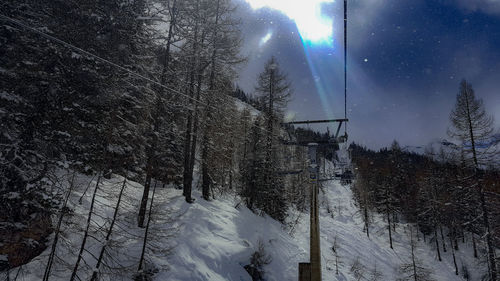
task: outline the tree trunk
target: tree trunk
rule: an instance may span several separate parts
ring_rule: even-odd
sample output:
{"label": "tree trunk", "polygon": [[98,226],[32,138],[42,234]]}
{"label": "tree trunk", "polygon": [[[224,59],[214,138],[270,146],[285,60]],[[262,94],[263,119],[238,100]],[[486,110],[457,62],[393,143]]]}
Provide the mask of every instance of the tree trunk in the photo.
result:
{"label": "tree trunk", "polygon": [[[458,268],[456,261],[455,251],[452,246],[451,248],[450,246],[452,253],[452,254],[455,270],[455,274],[458,275],[458,273],[459,275]],[[452,245],[452,238],[450,235],[450,242]]]}
{"label": "tree trunk", "polygon": [[[210,200],[210,191],[211,179],[208,170],[208,164],[207,164],[205,159],[203,159],[202,166],[202,195],[203,199],[208,200],[206,201]],[[206,147],[204,147],[203,154],[206,155]]]}
{"label": "tree trunk", "polygon": [[443,231],[442,225],[440,223],[440,233],[441,235],[443,248],[443,252],[447,253],[445,252],[447,252],[445,240],[444,236]]}
{"label": "tree trunk", "polygon": [[[411,245],[411,253],[413,269],[414,281],[418,281],[417,275],[416,260],[415,261],[414,246],[413,235],[410,227],[410,233],[411,237],[410,241]],[[439,247],[438,248],[439,250]]]}
{"label": "tree trunk", "polygon": [[138,220],[138,227],[143,228],[149,193],[154,170],[154,165],[156,165],[156,155],[155,155],[158,144],[158,140],[157,133],[160,127],[160,119],[162,104],[161,92],[157,93],[156,106],[155,110],[153,114],[154,115],[153,122],[152,135],[150,138],[151,143],[149,148],[147,149],[146,176],[143,192],[139,209]]}
{"label": "tree trunk", "polygon": [[271,173],[272,167],[271,163],[272,155],[273,122],[274,108],[273,102],[274,98],[274,70],[271,69],[269,81],[269,100],[267,130],[266,158],[266,171],[267,175],[266,182],[266,188],[269,192],[272,188],[271,185],[272,177]]}
{"label": "tree trunk", "polygon": [[[152,214],[152,210],[154,202],[155,193],[156,191],[157,182],[156,180],[153,189],[151,201],[145,231],[142,248],[141,255],[139,262],[138,269],[140,273],[143,268],[143,264],[145,253],[148,236],[149,230]],[[163,184],[163,187],[165,187],[165,184]]]}
{"label": "tree trunk", "polygon": [[[476,180],[479,186],[478,191],[479,192],[481,208],[483,213],[483,222],[486,233],[486,238],[488,254],[488,258],[490,266],[491,278],[493,280],[497,280],[497,276],[494,245],[493,247],[491,234],[489,222],[488,213],[482,187],[477,178],[477,174],[479,166],[475,147],[475,136],[473,131],[473,127],[471,117],[469,99],[466,95],[466,105],[469,129],[469,134],[471,141],[471,145],[473,154],[473,158],[475,166]],[[465,87],[466,91],[467,93],[467,87]]]}
{"label": "tree trunk", "polygon": [[393,227],[393,231],[396,232],[396,226],[397,216],[396,212],[393,212],[392,214],[393,218],[392,223]]}
{"label": "tree trunk", "polygon": [[[194,201],[191,196],[192,188],[193,173],[191,167],[191,163],[195,156],[190,154],[194,151],[192,151],[191,146],[193,135],[193,117],[196,111],[196,110],[193,106],[193,112],[189,113],[186,127],[187,127],[185,138],[184,149],[184,162],[183,185],[183,195],[185,196],[186,202],[193,203]],[[190,98],[194,98],[194,92],[195,74],[198,69],[196,59],[195,57],[198,55],[198,30],[199,26],[197,21],[194,27],[194,31],[193,48],[191,60],[191,68],[189,81],[190,81],[188,89]],[[197,13],[199,6],[199,1],[196,2],[197,8]],[[190,99],[190,104],[194,105],[193,101],[194,100]]]}
{"label": "tree trunk", "polygon": [[100,171],[97,180],[95,188],[93,194],[90,207],[89,212],[87,219],[87,223],[82,242],[77,258],[77,260],[73,269],[72,274],[70,278],[70,281],[74,281],[77,276],[76,276],[78,269],[80,261],[81,261],[87,238],[88,237],[92,214],[95,201],[96,194],[97,194],[102,174],[102,171]]}
{"label": "tree trunk", "polygon": [[[207,161],[209,157],[209,153],[210,139],[208,132],[211,129],[208,125],[203,136],[202,147],[202,195],[205,200],[210,200],[210,189],[212,181],[208,169],[208,165]],[[212,94],[215,88],[216,61],[217,53],[217,32],[219,22],[219,18],[220,0],[217,0],[216,6],[215,25],[213,36],[213,47],[211,59],[211,67],[209,81],[209,93]],[[207,113],[205,119],[210,123],[211,115],[211,109],[207,107]]]}
{"label": "tree trunk", "polygon": [[152,165],[147,165],[146,179],[139,209],[138,220],[138,227],[143,228],[144,226],[144,222],[147,204],[151,184],[152,176],[152,171],[151,173]]}
{"label": "tree trunk", "polygon": [[389,236],[390,244],[390,248],[393,249],[392,239],[391,224],[390,216],[390,212],[391,211],[387,210],[387,214],[388,226]]}
{"label": "tree trunk", "polygon": [[438,243],[439,238],[437,232],[436,227],[434,227],[435,237],[436,248],[438,257],[439,262],[440,261],[442,261],[439,247],[439,241]]}
{"label": "tree trunk", "polygon": [[192,174],[190,174],[190,149],[191,137],[192,117],[190,112],[189,114],[186,127],[186,131],[184,143],[184,153],[183,158],[184,156],[183,183],[183,195],[188,203],[192,203],[191,192],[192,186]]}
{"label": "tree trunk", "polygon": [[[160,112],[156,112],[154,118],[153,141],[148,153],[148,158],[146,164],[146,179],[139,209],[138,220],[138,227],[144,228],[144,221],[151,183],[152,178],[153,164],[153,159],[157,144],[157,140],[155,140],[155,134],[159,127],[159,118]],[[172,17],[170,23],[167,37],[166,48],[164,55],[163,62],[162,71],[161,75],[160,80],[161,85],[164,85],[166,81],[167,73],[169,67],[170,55],[170,50],[172,41],[173,33],[173,28],[176,24],[176,14],[177,16],[176,7],[176,0],[173,0],[172,7]],[[164,87],[159,87],[157,91],[157,110],[160,110],[161,99],[164,92]]]}
{"label": "tree trunk", "polygon": [[[193,130],[191,134],[191,140],[189,158],[188,176],[189,182],[188,181],[189,199],[191,200],[185,199],[190,203],[194,201],[191,197],[191,193],[193,176],[196,156],[196,150],[198,137],[199,121],[199,109],[198,104],[201,100],[201,95],[202,73],[203,70],[200,66],[197,70],[197,77],[196,98],[194,108],[193,126]],[[201,44],[203,44],[204,39],[202,39]]]}
{"label": "tree trunk", "polygon": [[486,233],[486,238],[488,254],[488,259],[490,264],[491,280],[497,280],[497,274],[496,263],[495,252],[490,229],[489,221],[486,204],[484,194],[482,191],[482,187],[480,187],[479,190],[480,196],[481,206],[483,213],[483,221]]}
{"label": "tree trunk", "polygon": [[366,205],[366,199],[365,202],[364,213],[365,221],[366,233],[368,238],[370,237],[369,234],[369,228],[368,213]]}
{"label": "tree trunk", "polygon": [[474,233],[471,232],[472,237],[473,249],[474,258],[477,258],[478,257],[477,253],[477,249],[475,237]]}

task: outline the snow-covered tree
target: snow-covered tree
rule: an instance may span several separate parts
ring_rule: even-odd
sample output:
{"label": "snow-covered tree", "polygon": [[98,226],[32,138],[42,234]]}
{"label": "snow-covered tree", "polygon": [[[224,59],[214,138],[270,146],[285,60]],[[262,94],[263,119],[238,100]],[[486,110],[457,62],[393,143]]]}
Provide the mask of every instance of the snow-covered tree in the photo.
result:
{"label": "snow-covered tree", "polygon": [[[490,138],[493,131],[493,118],[487,114],[484,108],[482,100],[476,98],[472,85],[463,79],[460,84],[460,88],[456,98],[456,103],[454,108],[450,114],[450,120],[453,126],[448,131],[449,135],[460,140],[464,146],[464,150],[473,155],[469,166],[473,168],[476,179],[483,163],[478,150],[478,144],[487,142]],[[482,220],[488,252],[488,257],[490,276],[490,280],[497,280],[497,275],[496,260],[489,215],[486,199],[484,193],[484,187],[482,182],[476,180],[473,188],[477,189],[480,201],[480,206],[482,213]]]}

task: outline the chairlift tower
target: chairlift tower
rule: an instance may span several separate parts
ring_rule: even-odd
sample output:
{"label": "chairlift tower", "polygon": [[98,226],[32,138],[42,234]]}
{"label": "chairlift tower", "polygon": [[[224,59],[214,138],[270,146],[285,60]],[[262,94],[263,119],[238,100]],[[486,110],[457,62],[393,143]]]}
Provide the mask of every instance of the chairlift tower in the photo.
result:
{"label": "chairlift tower", "polygon": [[349,121],[346,118],[342,119],[298,121],[283,123],[288,125],[301,124],[334,123],[339,123],[335,136],[331,139],[326,141],[310,140],[284,141],[284,144],[289,145],[308,146],[308,167],[310,182],[310,196],[311,200],[310,205],[310,263],[299,263],[299,281],[321,281],[321,261],[320,238],[319,211],[319,202],[318,198],[319,192],[319,183],[321,180],[319,175],[320,167],[320,160],[317,151],[319,146],[327,146],[334,145],[347,140],[347,134],[339,137],[339,134],[342,124]]}
{"label": "chairlift tower", "polygon": [[[310,263],[299,263],[299,281],[321,281],[321,266],[320,243],[319,229],[318,206],[318,201],[317,199],[319,187],[319,164],[317,152],[317,147],[321,145],[331,145],[330,141],[320,143],[300,141],[284,143],[290,145],[297,145],[308,146],[309,160],[311,164],[309,168],[311,183],[311,206],[310,219],[311,223],[310,230]],[[347,118],[347,0],[344,0],[344,119],[320,120],[315,120],[299,121],[284,123],[289,125],[298,124],[331,123],[339,122],[339,124],[332,143],[342,143],[347,141],[347,127],[344,123],[344,136],[338,136],[343,123],[349,121]]]}

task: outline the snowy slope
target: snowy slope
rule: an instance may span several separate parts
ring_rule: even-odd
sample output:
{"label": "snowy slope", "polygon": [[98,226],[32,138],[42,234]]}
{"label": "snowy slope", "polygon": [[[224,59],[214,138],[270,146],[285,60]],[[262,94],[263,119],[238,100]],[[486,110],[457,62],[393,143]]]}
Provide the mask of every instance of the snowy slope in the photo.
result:
{"label": "snowy slope", "polygon": [[[290,220],[299,222],[292,231],[268,217],[257,216],[241,204],[237,196],[228,196],[209,202],[202,200],[199,191],[194,191],[195,204],[189,204],[185,202],[180,190],[171,187],[158,189],[155,203],[154,224],[148,244],[147,260],[148,268],[155,268],[155,280],[252,280],[242,267],[249,263],[250,256],[256,249],[260,239],[264,244],[267,251],[272,257],[272,262],[265,267],[267,280],[298,280],[298,262],[308,262],[309,238],[309,216],[292,210]],[[370,272],[376,267],[384,276],[377,280],[396,280],[397,275],[396,268],[404,261],[409,261],[409,241],[404,224],[399,224],[394,235],[394,250],[390,249],[385,225],[381,216],[374,215],[369,239],[364,232],[361,215],[352,198],[350,187],[340,185],[338,181],[328,181],[322,186],[320,212],[323,280],[357,280],[350,269],[356,258],[364,266],[364,280],[369,280]],[[135,226],[136,210],[142,189],[141,185],[130,182],[127,187],[125,201],[119,214],[119,221],[111,243],[115,263],[123,267],[114,271],[104,270],[103,280],[130,280],[136,270],[144,230]],[[84,195],[82,206],[77,201],[91,178],[81,176],[79,188],[73,193],[72,202],[75,212],[64,224],[64,238],[58,249],[59,260],[54,268],[51,280],[68,280],[81,239],[81,229],[84,224],[92,188]],[[421,240],[418,246],[417,254],[425,266],[433,271],[433,280],[463,280],[454,274],[450,251],[443,253],[443,262],[438,262],[432,244],[425,243]],[[120,182],[124,179],[117,176],[104,182],[103,191],[99,194],[94,219],[105,229],[109,224],[105,221],[113,215],[110,206],[114,205]],[[89,253],[85,253],[79,276],[83,280],[88,280],[95,262],[90,253],[95,255],[100,248],[101,231],[94,225],[92,229],[96,239],[89,239],[88,246]],[[49,249],[19,270],[25,280],[41,280]],[[479,267],[472,257],[470,246],[464,247],[462,243],[456,257],[460,267],[464,262],[473,274]],[[335,257],[331,248],[336,236],[338,245],[337,249],[341,261],[339,275],[335,274]],[[10,277],[16,276],[18,269],[13,269]]]}
{"label": "snowy slope", "polygon": [[[273,260],[266,268],[266,280],[298,280],[298,263],[308,261],[309,241],[309,215],[293,212],[290,220],[300,218],[291,236],[290,229],[284,229],[280,224],[268,217],[257,216],[241,205],[235,208],[239,201],[236,197],[219,199],[210,203],[200,199],[200,194],[196,192],[197,203],[190,205],[185,203],[179,191],[172,189],[170,206],[180,214],[180,234],[175,240],[175,253],[169,261],[171,270],[158,275],[156,280],[251,280],[243,268],[249,261],[250,254],[256,249],[259,240],[263,241]],[[365,278],[369,278],[370,273],[376,265],[378,271],[383,272],[383,277],[377,280],[395,280],[397,276],[396,268],[403,262],[409,262],[409,241],[404,224],[398,225],[394,238],[394,250],[390,250],[385,224],[380,216],[375,215],[370,240],[363,231],[363,223],[359,212],[353,201],[350,187],[340,185],[338,181],[331,181],[325,184],[321,198],[320,223],[322,255],[323,280],[356,280],[350,268],[356,258],[365,266]],[[431,244],[420,241],[418,247],[417,254],[427,268],[432,269],[434,280],[463,280],[455,275],[450,252],[443,253],[443,262],[438,262]],[[477,268],[469,248],[457,253],[458,264],[467,263],[470,270]],[[339,275],[335,274],[334,254],[331,249],[336,236],[341,263]]]}
{"label": "snowy slope", "polygon": [[[144,186],[128,180],[126,186],[111,239],[107,245],[107,253],[104,262],[114,269],[104,268],[102,272],[101,280],[129,280],[137,270],[138,262],[141,252],[144,234],[144,229],[137,227],[137,211]],[[75,186],[69,200],[68,206],[70,211],[65,214],[57,247],[55,260],[51,271],[50,280],[69,280],[79,251],[89,211],[90,203],[96,183],[96,176],[77,175],[74,180]],[[89,280],[96,263],[96,259],[104,243],[121,186],[124,178],[120,176],[114,176],[110,179],[102,179],[96,197],[89,237],[79,267],[77,280]],[[168,267],[166,263],[168,251],[171,247],[169,237],[172,232],[165,204],[167,200],[167,189],[159,189],[155,198],[154,219],[156,223],[151,229],[148,245],[149,253],[154,252],[150,249],[157,249],[148,259],[154,262],[159,269],[166,270]],[[16,275],[18,280],[42,280],[53,240],[55,234],[52,234],[46,250],[40,255],[27,264],[10,271],[11,281]],[[61,186],[55,187],[67,190],[73,173],[61,173],[59,178]],[[54,226],[58,218],[54,217]],[[0,272],[0,278],[4,276]]]}
{"label": "snowy slope", "polygon": [[[324,187],[324,191],[321,211],[321,242],[323,261],[323,280],[357,280],[350,269],[356,258],[365,268],[364,278],[369,279],[372,271],[376,267],[384,276],[377,280],[395,280],[399,276],[397,270],[400,264],[410,260],[410,243],[408,233],[408,229],[405,224],[398,224],[396,231],[393,235],[394,250],[390,249],[386,225],[381,215],[374,215],[370,229],[370,238],[368,238],[363,230],[364,224],[361,215],[352,198],[352,193],[349,186],[343,186],[336,182],[329,182]],[[445,253],[443,262],[438,262],[432,246],[420,240],[418,244],[417,257],[422,260],[424,266],[432,270],[434,280],[463,280],[454,274],[454,269],[451,257]],[[336,236],[338,245],[337,250],[343,263],[340,267],[340,272],[338,277],[335,273],[335,257],[331,249]],[[468,268],[475,268],[475,263],[465,256],[473,257],[468,249],[462,258],[462,253],[458,253],[459,259],[472,265]],[[327,209],[333,210],[329,215]]]}
{"label": "snowy slope", "polygon": [[268,252],[272,254],[273,260],[267,270],[267,280],[296,280],[296,263],[289,260],[297,261],[306,257],[305,250],[299,247],[291,236],[283,229],[281,224],[268,217],[257,216],[241,204],[237,209],[238,200],[234,198],[223,198],[209,202],[203,200],[197,191],[195,195],[196,203],[191,205],[184,202],[180,191],[171,190],[173,196],[171,205],[180,215],[178,225],[182,234],[177,237],[175,244],[175,254],[169,262],[171,270],[158,275],[157,280],[252,280],[243,268],[249,261],[250,255],[257,249],[259,239],[265,244]]}
{"label": "snowy slope", "polygon": [[243,110],[247,110],[250,112],[251,116],[255,117],[259,115],[260,113],[260,111],[256,109],[252,106],[251,105],[240,100],[236,98],[233,98],[235,104],[238,111],[242,112]]}

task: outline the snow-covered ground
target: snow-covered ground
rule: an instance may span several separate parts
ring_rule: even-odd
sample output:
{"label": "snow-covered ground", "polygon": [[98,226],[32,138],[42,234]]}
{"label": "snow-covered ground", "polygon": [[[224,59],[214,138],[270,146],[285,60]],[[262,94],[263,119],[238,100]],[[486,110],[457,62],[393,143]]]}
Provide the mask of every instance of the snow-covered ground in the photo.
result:
{"label": "snow-covered ground", "polygon": [[[148,267],[156,272],[154,280],[252,280],[243,267],[249,263],[250,256],[257,248],[260,240],[273,259],[265,268],[265,280],[298,280],[298,262],[308,262],[309,238],[309,215],[291,210],[290,221],[298,223],[292,228],[283,226],[269,217],[258,216],[245,207],[236,195],[228,195],[209,202],[202,199],[199,191],[194,191],[195,204],[186,204],[180,190],[170,187],[157,189],[152,229],[146,257]],[[323,280],[358,280],[350,269],[356,259],[360,262],[365,281],[370,279],[370,274],[375,268],[384,275],[376,280],[395,280],[398,276],[396,270],[401,263],[409,261],[410,246],[407,228],[404,223],[398,224],[394,235],[394,250],[389,248],[387,229],[381,215],[374,215],[369,239],[364,232],[361,215],[353,199],[350,187],[341,185],[337,180],[324,182],[320,196],[320,221]],[[126,188],[124,202],[120,210],[117,224],[109,247],[110,251],[106,263],[119,268],[112,270],[104,268],[103,280],[131,280],[137,268],[144,230],[136,227],[136,212],[142,188],[140,184],[129,182]],[[68,280],[79,249],[95,178],[91,183],[89,177],[79,176],[78,185],[71,198],[71,206],[76,210],[65,222],[63,228],[64,235],[59,244],[55,263],[50,280]],[[104,182],[98,196],[91,236],[88,242],[86,251],[78,273],[81,280],[88,280],[95,265],[94,255],[99,252],[105,234],[117,196],[123,177],[116,176]],[[421,234],[417,249],[417,256],[432,273],[433,280],[465,280],[455,275],[450,250],[443,254],[443,262],[438,262],[432,242],[424,243]],[[50,247],[26,266],[11,271],[11,279],[19,272],[18,280],[41,280],[49,252]],[[460,269],[464,263],[473,275],[478,273],[478,266],[472,255],[470,245],[460,244],[460,249],[457,253],[457,261]],[[336,238],[340,263],[338,276],[335,272],[335,257],[332,247]],[[78,200],[90,181],[90,187],[80,205]]]}
{"label": "snow-covered ground", "polygon": [[255,117],[262,113],[261,112],[253,107],[253,106],[240,100],[236,98],[233,98],[235,104],[237,109],[239,112],[243,112],[243,110],[248,110],[250,113],[252,117]]}

